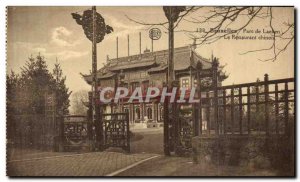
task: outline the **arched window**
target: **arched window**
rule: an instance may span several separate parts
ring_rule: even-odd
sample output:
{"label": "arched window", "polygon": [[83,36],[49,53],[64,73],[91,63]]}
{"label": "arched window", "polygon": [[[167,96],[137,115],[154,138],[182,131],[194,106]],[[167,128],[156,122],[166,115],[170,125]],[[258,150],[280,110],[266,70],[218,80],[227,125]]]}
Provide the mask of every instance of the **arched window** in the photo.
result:
{"label": "arched window", "polygon": [[152,108],[148,108],[147,111],[147,115],[148,119],[152,119]]}
{"label": "arched window", "polygon": [[135,111],[136,115],[135,116],[136,118],[134,119],[140,119],[140,108],[136,108]]}
{"label": "arched window", "polygon": [[163,121],[164,119],[164,110],[162,106],[160,109],[160,120]]}

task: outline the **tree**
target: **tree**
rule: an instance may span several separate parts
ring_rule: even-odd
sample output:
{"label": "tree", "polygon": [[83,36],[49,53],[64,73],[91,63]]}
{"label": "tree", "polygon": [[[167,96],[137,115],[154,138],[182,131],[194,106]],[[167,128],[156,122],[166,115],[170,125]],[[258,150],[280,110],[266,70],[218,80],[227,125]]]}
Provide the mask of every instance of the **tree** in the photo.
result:
{"label": "tree", "polygon": [[72,93],[68,91],[70,90],[66,87],[65,80],[66,82],[66,76],[63,76],[62,70],[59,63],[57,63],[54,65],[55,67],[52,74],[54,78],[55,82],[55,89],[57,105],[57,109],[64,115],[69,114],[69,110],[68,109],[70,105],[70,101],[69,98],[71,94]]}
{"label": "tree", "polygon": [[13,139],[15,142],[27,145],[38,144],[40,143],[40,137],[53,128],[49,128],[52,124],[46,123],[51,121],[46,119],[46,103],[45,96],[48,94],[56,94],[56,109],[53,114],[54,117],[58,114],[68,114],[69,100],[70,93],[65,84],[66,77],[63,77],[62,71],[59,64],[56,64],[52,75],[49,71],[44,57],[39,54],[36,58],[30,57],[23,67],[21,67],[21,74],[16,74],[13,72],[7,75],[7,116],[8,138]]}
{"label": "tree", "polygon": [[88,91],[86,90],[79,90],[81,91],[74,92],[71,96],[71,112],[72,114],[81,115],[86,115],[87,113],[87,109],[88,109],[85,104],[86,103],[88,103]]}
{"label": "tree", "polygon": [[8,74],[6,77],[6,86],[7,92],[6,97],[7,95],[6,104],[7,116],[7,120],[11,122],[7,122],[7,139],[12,139],[14,136],[16,129],[16,123],[13,117],[12,116],[17,113],[17,109],[16,109],[14,104],[16,100],[16,91],[19,84],[19,75],[15,74],[12,70],[9,76]]}
{"label": "tree", "polygon": [[[293,46],[294,36],[294,21],[290,22],[282,22],[283,27],[279,27],[283,30],[279,33],[275,33],[277,28],[274,22],[273,7],[251,7],[247,6],[243,7],[236,7],[232,6],[224,7],[186,7],[178,16],[178,20],[174,28],[178,27],[179,23],[183,21],[197,25],[197,27],[205,27],[208,23],[211,27],[208,31],[200,29],[194,30],[181,29],[175,32],[183,32],[191,38],[198,41],[197,45],[211,44],[229,35],[237,34],[237,35],[252,24],[255,24],[259,20],[265,20],[269,22],[265,26],[271,30],[269,34],[272,36],[272,41],[271,45],[261,49],[250,50],[240,54],[247,54],[265,51],[266,52],[270,52],[272,56],[268,58],[258,60],[265,61],[273,61],[277,60],[278,56],[285,51],[288,47]],[[168,30],[165,25],[167,25],[169,21],[151,23],[135,20],[127,16],[128,19],[136,23],[148,26],[162,26]],[[219,32],[226,30],[225,32],[221,33]]]}

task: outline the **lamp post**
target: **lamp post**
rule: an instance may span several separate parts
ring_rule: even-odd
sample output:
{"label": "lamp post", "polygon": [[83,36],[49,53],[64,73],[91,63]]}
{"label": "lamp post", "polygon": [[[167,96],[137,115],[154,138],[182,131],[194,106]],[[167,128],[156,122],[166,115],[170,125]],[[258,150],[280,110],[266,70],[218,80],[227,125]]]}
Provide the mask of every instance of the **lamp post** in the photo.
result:
{"label": "lamp post", "polygon": [[82,25],[82,27],[86,36],[92,43],[92,74],[93,82],[92,93],[93,91],[92,98],[93,114],[92,119],[94,123],[96,132],[96,146],[101,150],[102,150],[103,142],[103,130],[101,118],[101,113],[99,96],[97,88],[99,84],[97,78],[97,43],[99,43],[103,41],[105,35],[111,33],[114,29],[108,25],[105,24],[105,20],[104,19],[100,14],[96,12],[96,6],[93,6],[91,11],[90,9],[83,12],[83,15],[79,15],[78,13],[72,13],[72,17],[76,20],[77,24]]}
{"label": "lamp post", "polygon": [[93,87],[94,91],[93,96],[93,108],[94,112],[93,117],[93,121],[95,126],[96,134],[96,146],[98,146],[102,151],[102,138],[103,132],[102,123],[100,120],[100,113],[101,115],[99,99],[98,94],[99,96],[98,91],[97,86],[98,88],[97,71],[97,46],[96,37],[97,33],[96,22],[96,6],[93,6],[92,9],[92,30],[93,34],[92,39],[92,65],[93,83]]}
{"label": "lamp post", "polygon": [[[169,93],[172,89],[173,83],[175,79],[174,64],[174,23],[178,20],[180,12],[184,11],[186,7],[180,6],[164,6],[163,8],[164,12],[169,24],[168,31],[169,56],[168,63],[167,84]],[[169,103],[169,98],[167,98],[165,102],[164,109],[164,151],[165,155],[169,156],[171,151],[172,146],[171,146],[174,141],[172,143],[170,140],[171,135],[175,136],[175,138],[177,134],[176,132],[176,128],[178,128],[178,120],[175,115],[176,111],[176,105],[174,102],[173,104]],[[170,117],[174,120],[170,123]],[[171,130],[173,133],[172,135],[170,132]]]}

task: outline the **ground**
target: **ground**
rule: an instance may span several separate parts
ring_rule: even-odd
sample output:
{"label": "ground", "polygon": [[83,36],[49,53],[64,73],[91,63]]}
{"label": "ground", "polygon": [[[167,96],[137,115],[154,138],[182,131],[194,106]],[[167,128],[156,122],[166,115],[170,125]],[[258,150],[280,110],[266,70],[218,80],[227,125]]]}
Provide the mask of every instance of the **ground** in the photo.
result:
{"label": "ground", "polygon": [[155,158],[132,168],[116,175],[117,176],[273,176],[277,174],[269,170],[261,170],[237,167],[238,166],[218,166],[206,164],[194,164],[191,159],[187,158],[179,157],[167,157],[162,156]]}
{"label": "ground", "polygon": [[194,164],[190,158],[184,157],[165,157],[163,154],[163,133],[162,128],[158,129],[154,128],[155,129],[141,130],[135,130],[131,142],[131,153],[127,154],[119,149],[111,148],[104,152],[78,153],[69,153],[43,152],[35,150],[21,150],[17,149],[13,150],[8,154],[7,167],[7,174],[10,176],[230,176],[234,175],[239,176],[248,176],[253,175],[264,176],[275,175],[275,173],[268,170],[256,170],[247,168],[224,166],[217,166],[209,164]]}
{"label": "ground", "polygon": [[66,155],[61,155],[48,157],[36,158],[31,158],[19,160],[12,160],[7,162],[8,168],[8,175],[11,176],[104,176],[114,172],[118,170],[133,164],[141,160],[146,159],[153,156],[152,154],[134,154],[130,155],[116,152],[95,152],[91,153],[76,154]]}
{"label": "ground", "polygon": [[138,130],[134,130],[134,136],[131,143],[131,152],[134,153],[152,153],[159,154],[163,155],[163,128],[154,128],[150,129],[146,129],[148,130],[142,129]]}

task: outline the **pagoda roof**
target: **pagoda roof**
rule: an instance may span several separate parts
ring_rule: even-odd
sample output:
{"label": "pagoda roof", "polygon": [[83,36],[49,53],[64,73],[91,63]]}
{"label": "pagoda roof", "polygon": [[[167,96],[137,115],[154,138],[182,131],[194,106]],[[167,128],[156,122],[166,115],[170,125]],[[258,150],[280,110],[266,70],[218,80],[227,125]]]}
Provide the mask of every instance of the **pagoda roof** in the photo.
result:
{"label": "pagoda roof", "polygon": [[[108,59],[106,64],[102,68],[97,71],[97,77],[101,79],[111,78],[117,73],[123,71],[137,69],[145,69],[149,73],[164,71],[167,69],[168,57],[168,48],[167,50],[163,50],[152,52],[146,52],[142,54],[135,55],[117,58],[112,59]],[[191,46],[185,46],[183,47],[179,47],[174,49],[174,70],[176,71],[185,70],[191,67],[197,68],[196,67],[197,64],[201,63],[203,69],[207,69],[211,68],[212,64],[211,60],[204,58],[197,53]],[[90,84],[92,80],[92,75],[83,75],[82,73],[83,78]]]}

